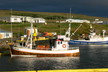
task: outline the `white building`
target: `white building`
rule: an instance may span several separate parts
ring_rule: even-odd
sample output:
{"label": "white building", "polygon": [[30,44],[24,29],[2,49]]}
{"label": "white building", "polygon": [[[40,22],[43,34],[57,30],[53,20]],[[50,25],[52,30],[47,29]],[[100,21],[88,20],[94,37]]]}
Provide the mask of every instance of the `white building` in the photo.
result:
{"label": "white building", "polygon": [[1,22],[2,21],[11,22],[21,22],[25,21],[25,16],[12,16],[8,17],[0,17]]}
{"label": "white building", "polygon": [[96,19],[90,23],[97,24],[108,24],[108,21],[107,20],[103,20]]}
{"label": "white building", "polygon": [[13,16],[13,15],[10,17],[0,17],[1,22],[2,21],[11,22],[20,22],[18,23],[23,22],[25,22],[23,21],[27,22],[40,23],[46,23],[46,20],[43,18],[36,18],[25,16]]}
{"label": "white building", "polygon": [[73,19],[66,19],[66,22],[73,23],[90,23],[90,21],[89,20],[85,20]]}
{"label": "white building", "polygon": [[66,23],[66,21],[56,21],[56,23]]}
{"label": "white building", "polygon": [[12,38],[13,37],[13,33],[12,32],[8,32],[3,30],[0,30],[0,39],[8,38]]}
{"label": "white building", "polygon": [[46,23],[46,20],[43,18],[36,18],[30,17],[26,17],[26,21],[28,22],[37,23]]}
{"label": "white building", "polygon": [[46,20],[43,18],[33,18],[34,23],[46,23]]}
{"label": "white building", "polygon": [[103,21],[103,24],[108,24],[108,21]]}
{"label": "white building", "polygon": [[26,17],[25,20],[27,22],[33,22],[34,24],[33,17]]}
{"label": "white building", "polygon": [[11,16],[10,18],[10,22],[23,22],[24,18],[23,16]]}
{"label": "white building", "polygon": [[91,23],[96,24],[103,24],[103,21],[102,21],[98,19],[94,19],[96,20]]}

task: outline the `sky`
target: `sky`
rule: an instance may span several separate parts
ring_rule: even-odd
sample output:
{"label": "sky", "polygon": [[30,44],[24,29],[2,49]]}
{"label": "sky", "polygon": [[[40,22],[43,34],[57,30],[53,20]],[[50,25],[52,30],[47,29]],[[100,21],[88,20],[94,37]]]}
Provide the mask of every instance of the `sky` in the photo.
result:
{"label": "sky", "polygon": [[91,16],[106,17],[108,18],[108,0],[0,0],[0,9],[10,9],[12,8],[14,10],[26,11],[41,12],[59,12],[66,13],[70,13],[70,7],[71,9],[71,13],[82,14]]}

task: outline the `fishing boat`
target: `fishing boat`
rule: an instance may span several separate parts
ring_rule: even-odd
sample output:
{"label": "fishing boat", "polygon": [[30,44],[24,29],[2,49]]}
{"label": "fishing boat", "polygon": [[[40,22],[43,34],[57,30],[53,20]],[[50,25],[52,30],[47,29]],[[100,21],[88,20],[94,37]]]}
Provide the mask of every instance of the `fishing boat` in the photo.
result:
{"label": "fishing boat", "polygon": [[74,44],[81,45],[89,45],[87,44],[92,45],[94,44],[95,45],[105,44],[108,44],[108,37],[106,36],[105,35],[106,30],[102,30],[102,34],[104,35],[100,36],[100,35],[101,34],[97,35],[91,24],[90,25],[90,31],[89,35],[82,34],[82,39],[74,40],[70,40],[69,43],[70,45]]}
{"label": "fishing boat", "polygon": [[[25,44],[26,45],[18,45],[20,44],[14,45],[16,44],[10,45],[10,52],[12,57],[14,56],[18,56],[22,57],[20,56],[25,57],[72,57],[73,56],[74,57],[79,56],[80,53],[79,48],[80,47],[69,47],[69,45],[67,41],[59,39],[60,38],[57,38],[53,40],[53,45],[51,41],[50,44],[51,45],[33,45],[33,39],[32,34],[33,36],[32,31],[30,31],[30,35],[29,35]],[[31,30],[33,26],[33,25],[31,22]]]}

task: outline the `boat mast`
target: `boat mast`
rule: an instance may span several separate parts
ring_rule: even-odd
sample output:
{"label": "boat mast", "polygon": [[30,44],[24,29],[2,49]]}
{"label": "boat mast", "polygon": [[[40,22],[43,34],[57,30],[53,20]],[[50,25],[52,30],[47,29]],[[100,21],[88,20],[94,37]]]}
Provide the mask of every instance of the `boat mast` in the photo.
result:
{"label": "boat mast", "polygon": [[71,18],[71,7],[70,9],[70,20]]}
{"label": "boat mast", "polygon": [[69,27],[65,34],[66,37],[70,37],[71,25],[70,23],[69,26]]}
{"label": "boat mast", "polygon": [[[27,39],[25,47],[26,45],[26,48],[29,44],[30,46],[29,46],[32,50],[32,37],[33,39],[32,33],[33,25],[31,21],[30,23],[31,25],[30,30],[30,34]],[[30,42],[31,43],[29,43],[29,42]]]}
{"label": "boat mast", "polygon": [[[12,32],[12,21],[10,17],[11,25],[11,34]],[[11,18],[12,16],[12,7],[11,9]],[[12,39],[11,37],[11,41],[12,43]]]}
{"label": "boat mast", "polygon": [[30,47],[32,50],[32,37],[33,39],[32,33],[33,25],[31,21],[31,25],[30,36]]}
{"label": "boat mast", "polygon": [[105,36],[105,34],[106,30],[102,30],[103,34],[103,39]]}
{"label": "boat mast", "polygon": [[[70,22],[68,30],[65,32],[65,37],[70,37],[71,25],[71,20]],[[71,18],[71,7],[70,9],[70,20]]]}

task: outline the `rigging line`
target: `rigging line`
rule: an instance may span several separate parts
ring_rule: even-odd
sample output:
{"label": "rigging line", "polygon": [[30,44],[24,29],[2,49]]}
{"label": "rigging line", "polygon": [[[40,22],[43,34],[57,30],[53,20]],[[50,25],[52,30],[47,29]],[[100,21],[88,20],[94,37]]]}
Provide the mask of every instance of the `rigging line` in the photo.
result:
{"label": "rigging line", "polygon": [[81,23],[80,26],[70,35],[72,36],[77,32],[75,31],[79,31],[78,30],[82,25]]}
{"label": "rigging line", "polygon": [[71,18],[71,7],[70,9],[70,20]]}

